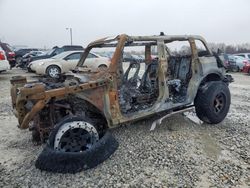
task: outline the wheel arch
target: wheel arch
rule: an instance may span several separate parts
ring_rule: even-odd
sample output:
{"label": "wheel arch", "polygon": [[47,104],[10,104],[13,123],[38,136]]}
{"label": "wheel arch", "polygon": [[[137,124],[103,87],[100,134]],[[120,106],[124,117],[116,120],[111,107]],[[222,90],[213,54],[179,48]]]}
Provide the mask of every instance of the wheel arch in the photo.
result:
{"label": "wheel arch", "polygon": [[205,83],[213,81],[219,81],[221,80],[222,82],[223,78],[223,75],[221,73],[217,72],[212,72],[208,73],[204,76],[202,77],[197,85],[198,86],[196,92],[195,90],[194,100],[196,97],[199,89],[201,89],[205,84]]}
{"label": "wheel arch", "polygon": [[109,126],[109,122],[104,113],[94,102],[88,99],[88,98],[81,95],[78,95],[70,97],[70,102],[72,106],[76,105],[81,108],[83,108],[81,109],[87,113],[88,114],[83,114],[89,117],[87,118],[94,118],[96,120],[101,120],[98,122],[106,122],[102,125],[105,126],[102,128],[107,129]]}
{"label": "wheel arch", "polygon": [[201,82],[200,82],[199,86],[204,83],[212,81],[218,81],[223,80],[223,78],[222,74],[218,73],[210,73],[208,74],[202,78]]}
{"label": "wheel arch", "polygon": [[106,64],[102,63],[98,65],[98,68],[102,66],[108,67]]}

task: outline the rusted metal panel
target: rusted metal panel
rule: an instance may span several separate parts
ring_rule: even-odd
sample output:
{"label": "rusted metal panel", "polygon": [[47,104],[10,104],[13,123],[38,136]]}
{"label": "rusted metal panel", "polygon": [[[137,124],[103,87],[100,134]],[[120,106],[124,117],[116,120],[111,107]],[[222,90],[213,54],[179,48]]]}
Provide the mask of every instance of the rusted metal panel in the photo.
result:
{"label": "rusted metal panel", "polygon": [[[89,100],[94,101],[95,101],[96,106],[100,108],[101,109],[103,109],[103,103],[99,101],[103,100],[102,99],[98,99],[99,95],[103,93],[103,89],[99,89],[95,90],[97,88],[102,88],[106,85],[108,80],[102,79],[104,80],[99,80],[95,82],[93,81],[89,83],[83,84],[77,85],[79,86],[61,87],[63,88],[54,89],[46,91],[44,86],[45,85],[41,84],[30,85],[28,88],[24,87],[19,88],[19,92],[18,93],[14,93],[14,88],[18,85],[15,85],[15,83],[19,83],[19,80],[13,81],[12,82],[13,86],[12,88],[13,92],[12,93],[12,98],[17,102],[14,102],[18,117],[20,126],[21,129],[25,129],[28,128],[28,124],[37,113],[45,106],[46,102],[53,98],[61,98],[65,97],[70,94],[77,93],[84,90],[95,89],[91,92],[87,92],[85,96],[89,96]],[[25,107],[25,103],[29,100],[36,101],[33,107],[29,113]]]}

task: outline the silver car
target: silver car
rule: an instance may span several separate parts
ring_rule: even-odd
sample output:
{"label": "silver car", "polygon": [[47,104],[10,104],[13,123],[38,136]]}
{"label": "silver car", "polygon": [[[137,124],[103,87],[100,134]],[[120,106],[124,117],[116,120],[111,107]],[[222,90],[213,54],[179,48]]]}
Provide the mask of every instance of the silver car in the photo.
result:
{"label": "silver car", "polygon": [[237,72],[242,71],[244,66],[245,66],[245,64],[249,63],[249,60],[243,57],[235,55],[230,55],[229,58],[229,60],[236,62],[236,67],[237,71],[236,69]]}

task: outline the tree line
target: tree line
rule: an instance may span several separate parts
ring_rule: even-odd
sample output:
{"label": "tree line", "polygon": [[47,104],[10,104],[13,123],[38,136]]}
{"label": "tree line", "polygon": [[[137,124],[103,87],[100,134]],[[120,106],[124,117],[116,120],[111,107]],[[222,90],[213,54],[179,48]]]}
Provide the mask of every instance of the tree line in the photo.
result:
{"label": "tree line", "polygon": [[243,53],[250,53],[250,43],[246,43],[235,45],[227,45],[224,43],[208,43],[208,45],[211,50],[216,52],[219,48],[222,52],[230,54]]}

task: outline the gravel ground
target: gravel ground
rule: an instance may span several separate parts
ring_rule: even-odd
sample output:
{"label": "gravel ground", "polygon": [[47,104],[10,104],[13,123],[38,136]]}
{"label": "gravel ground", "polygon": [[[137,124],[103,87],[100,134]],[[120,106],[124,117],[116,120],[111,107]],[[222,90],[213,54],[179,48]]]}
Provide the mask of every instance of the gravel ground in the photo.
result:
{"label": "gravel ground", "polygon": [[250,77],[246,75],[238,73],[233,75],[235,82],[230,85],[232,97],[232,102],[230,111],[227,117],[222,123],[212,126],[207,124],[197,125],[181,114],[170,117],[153,131],[149,131],[152,122],[140,122],[112,130],[113,135],[116,137],[120,144],[119,148],[107,161],[93,169],[75,174],[55,174],[47,172],[42,172],[34,167],[34,162],[44,146],[35,146],[31,141],[31,135],[29,131],[24,130],[20,130],[16,127],[17,121],[13,115],[11,109],[9,91],[10,87],[9,78],[14,75],[27,74],[20,70],[15,69],[5,73],[0,74],[1,93],[0,104],[0,187],[200,187],[250,187]]}

